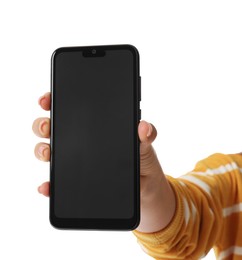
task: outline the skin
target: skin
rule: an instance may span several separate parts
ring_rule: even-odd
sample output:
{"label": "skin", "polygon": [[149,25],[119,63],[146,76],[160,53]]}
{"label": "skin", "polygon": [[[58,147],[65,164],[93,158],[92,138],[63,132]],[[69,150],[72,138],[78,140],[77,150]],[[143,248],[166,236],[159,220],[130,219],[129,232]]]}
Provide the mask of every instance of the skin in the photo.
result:
{"label": "skin", "polygon": [[[147,122],[143,120],[139,122],[138,133],[140,141],[140,187],[141,209],[141,218],[140,223],[136,230],[146,233],[156,232],[161,230],[167,226],[175,214],[176,202],[174,193],[166,179],[161,167],[155,151],[152,145],[157,135],[157,131],[153,124]],[[34,120],[32,128],[34,133],[41,138],[50,138],[50,119],[46,117],[41,117]],[[34,152],[37,159],[46,162],[50,162],[50,145],[44,142],[40,142],[35,147]],[[50,111],[51,95],[49,92],[39,98],[38,102],[42,109]],[[48,181],[41,184],[38,188],[38,192],[45,196],[49,197],[49,188],[50,184]]]}

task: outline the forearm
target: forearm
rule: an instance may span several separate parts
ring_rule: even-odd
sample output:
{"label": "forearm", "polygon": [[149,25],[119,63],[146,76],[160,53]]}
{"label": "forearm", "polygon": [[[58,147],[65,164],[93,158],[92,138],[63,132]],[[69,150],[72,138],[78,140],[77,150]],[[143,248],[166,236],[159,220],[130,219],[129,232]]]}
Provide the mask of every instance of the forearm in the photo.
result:
{"label": "forearm", "polygon": [[142,176],[143,179],[141,181],[143,186],[141,194],[141,217],[140,224],[137,229],[137,230],[141,232],[148,233],[155,232],[161,230],[167,226],[173,218],[175,211],[176,206],[176,202],[175,195],[167,180],[165,176],[162,172],[153,176]]}

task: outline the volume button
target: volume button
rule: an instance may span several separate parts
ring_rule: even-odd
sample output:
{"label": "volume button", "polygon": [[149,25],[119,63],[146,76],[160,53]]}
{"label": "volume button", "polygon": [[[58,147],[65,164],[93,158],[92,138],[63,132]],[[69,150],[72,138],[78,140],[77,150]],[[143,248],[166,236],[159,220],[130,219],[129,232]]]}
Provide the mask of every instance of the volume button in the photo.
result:
{"label": "volume button", "polygon": [[139,82],[138,87],[139,97],[139,101],[141,101],[141,76],[139,76]]}

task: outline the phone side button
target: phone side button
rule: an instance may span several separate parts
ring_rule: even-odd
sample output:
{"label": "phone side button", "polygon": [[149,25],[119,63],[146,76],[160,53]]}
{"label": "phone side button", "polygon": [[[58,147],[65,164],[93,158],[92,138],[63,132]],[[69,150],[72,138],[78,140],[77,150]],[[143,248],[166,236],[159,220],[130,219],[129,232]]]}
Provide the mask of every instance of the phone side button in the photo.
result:
{"label": "phone side button", "polygon": [[138,86],[139,84],[138,88],[139,96],[139,101],[141,101],[141,76],[139,76],[139,83]]}
{"label": "phone side button", "polygon": [[141,109],[139,109],[139,120],[141,120]]}

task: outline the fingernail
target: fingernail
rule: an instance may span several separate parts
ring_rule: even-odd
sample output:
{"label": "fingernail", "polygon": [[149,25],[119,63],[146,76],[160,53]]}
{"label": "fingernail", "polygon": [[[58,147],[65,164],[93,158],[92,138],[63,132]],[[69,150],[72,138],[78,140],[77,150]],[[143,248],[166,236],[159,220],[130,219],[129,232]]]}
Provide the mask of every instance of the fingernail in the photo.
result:
{"label": "fingernail", "polygon": [[47,130],[48,124],[49,123],[45,120],[44,120],[40,122],[39,129],[40,132],[43,136],[46,135],[48,128]]}
{"label": "fingernail", "polygon": [[40,97],[38,101],[38,103],[40,106],[42,102],[45,98],[45,97],[44,95]]}
{"label": "fingernail", "polygon": [[38,187],[38,192],[41,193],[41,186]]}
{"label": "fingernail", "polygon": [[148,138],[151,134],[152,132],[152,127],[149,123],[149,129],[147,135]]}
{"label": "fingernail", "polygon": [[45,156],[45,152],[47,149],[47,147],[45,146],[40,146],[38,150],[38,154],[40,157],[40,159],[43,159]]}

